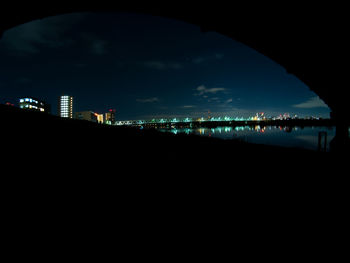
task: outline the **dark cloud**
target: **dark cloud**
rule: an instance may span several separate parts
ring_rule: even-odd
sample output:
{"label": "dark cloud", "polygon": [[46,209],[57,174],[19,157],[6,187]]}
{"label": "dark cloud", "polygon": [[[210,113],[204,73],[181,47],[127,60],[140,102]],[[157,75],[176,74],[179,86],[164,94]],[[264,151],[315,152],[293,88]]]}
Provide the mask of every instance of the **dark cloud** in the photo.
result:
{"label": "dark cloud", "polygon": [[76,42],[72,39],[66,37],[64,33],[85,17],[85,14],[73,14],[48,18],[41,20],[36,20],[16,27],[5,32],[1,41],[8,49],[15,51],[20,54],[32,54],[39,53],[42,47],[57,48],[70,46]]}
{"label": "dark cloud", "polygon": [[219,92],[224,92],[228,90],[224,88],[207,88],[206,86],[202,85],[200,85],[194,90],[198,91],[193,95],[198,96],[204,96],[202,97],[207,98],[207,95],[211,95],[215,94]]}
{"label": "dark cloud", "polygon": [[157,97],[149,97],[151,98],[136,99],[137,102],[144,103],[151,103],[158,102],[159,100],[159,98]]}
{"label": "dark cloud", "polygon": [[179,63],[172,62],[168,62],[153,60],[155,61],[148,61],[141,63],[146,67],[151,69],[160,70],[164,70],[173,69],[175,70],[183,68],[183,65]]}
{"label": "dark cloud", "polygon": [[106,49],[107,43],[107,41],[99,40],[95,40],[92,44],[92,52],[98,55],[101,55],[107,53],[107,47]]}
{"label": "dark cloud", "polygon": [[293,105],[293,107],[298,108],[304,109],[319,108],[328,108],[328,107],[318,96],[314,96],[316,97],[313,97],[304,102],[297,104]]}
{"label": "dark cloud", "polygon": [[94,33],[81,32],[80,36],[83,45],[87,46],[87,49],[92,53],[98,55],[102,55],[108,53],[108,48],[109,42],[101,37]]}
{"label": "dark cloud", "polygon": [[195,105],[184,105],[179,108],[188,109],[192,109],[196,107]]}
{"label": "dark cloud", "polygon": [[201,64],[208,61],[217,60],[221,59],[225,56],[223,54],[217,53],[216,54],[207,56],[200,56],[193,59],[192,62],[195,64]]}

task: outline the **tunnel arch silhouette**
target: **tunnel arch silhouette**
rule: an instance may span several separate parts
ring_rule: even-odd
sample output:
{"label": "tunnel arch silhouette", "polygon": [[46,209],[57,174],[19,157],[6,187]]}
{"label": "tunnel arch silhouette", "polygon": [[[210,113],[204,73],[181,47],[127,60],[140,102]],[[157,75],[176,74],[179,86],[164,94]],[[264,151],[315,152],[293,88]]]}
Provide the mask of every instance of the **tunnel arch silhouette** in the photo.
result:
{"label": "tunnel arch silhouette", "polygon": [[122,12],[137,13],[165,17],[185,22],[199,26],[203,32],[214,31],[242,43],[266,56],[285,68],[287,72],[294,75],[303,82],[325,102],[331,109],[331,116],[342,130],[347,133],[349,122],[347,118],[350,112],[344,92],[342,69],[337,60],[343,52],[341,45],[343,41],[341,33],[343,29],[339,21],[344,17],[340,15],[335,19],[329,20],[326,15],[332,13],[331,6],[313,6],[281,4],[277,6],[263,4],[251,6],[244,4],[225,5],[204,3],[199,5],[193,5],[180,2],[173,6],[168,3],[161,4],[150,0],[146,4],[141,2],[120,2],[112,4],[104,0],[99,1],[93,4],[89,3],[80,4],[72,2],[69,3],[55,0],[48,5],[30,4],[26,7],[21,4],[21,8],[10,6],[2,9],[0,15],[0,38],[5,30],[30,21],[56,15],[84,12]]}

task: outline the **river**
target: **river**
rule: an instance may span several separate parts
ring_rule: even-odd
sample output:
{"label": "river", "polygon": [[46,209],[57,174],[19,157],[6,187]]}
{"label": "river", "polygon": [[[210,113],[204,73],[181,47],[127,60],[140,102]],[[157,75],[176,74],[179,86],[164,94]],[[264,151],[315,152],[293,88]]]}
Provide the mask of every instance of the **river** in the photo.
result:
{"label": "river", "polygon": [[226,127],[206,128],[186,128],[158,129],[163,132],[170,132],[176,134],[180,133],[195,134],[202,136],[213,137],[224,139],[237,139],[252,143],[275,145],[289,147],[295,147],[316,150],[318,149],[319,134],[322,134],[321,140],[322,148],[323,150],[326,143],[326,151],[329,151],[329,144],[335,135],[335,127],[284,127],[268,126],[264,127],[256,126],[233,127],[225,126]]}

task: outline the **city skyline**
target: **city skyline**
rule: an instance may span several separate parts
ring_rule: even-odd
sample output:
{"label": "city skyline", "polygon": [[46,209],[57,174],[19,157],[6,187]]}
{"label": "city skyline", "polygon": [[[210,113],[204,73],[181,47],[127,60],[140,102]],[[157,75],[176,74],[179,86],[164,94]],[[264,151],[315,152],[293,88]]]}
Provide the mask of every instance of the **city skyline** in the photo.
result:
{"label": "city skyline", "polygon": [[244,45],[214,32],[202,33],[198,27],[178,21],[157,17],[132,14],[99,14],[84,13],[58,16],[34,21],[7,31],[0,41],[1,68],[4,73],[0,78],[1,100],[15,102],[24,95],[37,97],[51,104],[55,115],[57,99],[64,92],[75,98],[74,112],[89,110],[101,113],[110,108],[116,109],[116,120],[182,117],[206,117],[209,111],[214,116],[238,116],[247,117],[261,111],[272,117],[284,113],[296,114],[300,116],[315,116],[328,118],[330,110],[306,85],[273,61]]}
{"label": "city skyline", "polygon": [[[174,120],[187,122],[192,120],[197,121],[205,121],[209,120],[216,121],[230,121],[234,120],[237,121],[248,120],[252,121],[257,120],[263,120],[265,119],[276,120],[299,119],[301,117],[296,114],[284,113],[280,113],[276,115],[270,115],[263,112],[250,113],[250,116],[246,115],[245,117],[236,115],[223,115],[213,114],[209,111],[201,115],[193,116],[186,116],[180,115],[174,116],[151,116],[151,118],[145,119],[141,121],[169,121]],[[92,109],[80,111],[73,111],[73,97],[68,95],[63,95],[58,98],[58,109],[57,114],[52,114],[64,118],[75,118],[74,116],[78,113],[86,112],[90,112],[96,115],[107,115],[113,113],[114,117],[117,110],[113,109],[106,109],[102,112],[98,112]],[[31,110],[40,111],[51,114],[51,104],[50,104],[43,100],[40,100],[41,105],[45,105],[50,110],[44,110],[43,108],[39,108],[35,106],[30,106],[31,104],[34,105],[38,104],[37,98],[30,96],[25,97],[18,99],[18,105],[7,101],[8,102],[3,103],[10,106],[18,107],[25,110],[27,109]],[[314,119],[323,118],[316,115],[309,115],[307,116],[303,116],[302,118],[310,119]],[[142,119],[127,120],[121,119],[118,121],[139,121]],[[112,124],[115,122],[111,122],[108,124]]]}

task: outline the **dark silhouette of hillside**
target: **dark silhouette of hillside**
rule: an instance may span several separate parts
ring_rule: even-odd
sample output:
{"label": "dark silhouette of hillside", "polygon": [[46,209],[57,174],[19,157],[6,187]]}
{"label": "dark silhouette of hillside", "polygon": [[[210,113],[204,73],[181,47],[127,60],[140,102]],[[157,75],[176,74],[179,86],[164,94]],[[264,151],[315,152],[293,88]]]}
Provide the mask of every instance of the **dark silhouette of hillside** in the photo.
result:
{"label": "dark silhouette of hillside", "polygon": [[[11,234],[7,237],[8,243],[18,235],[32,237],[47,232],[51,241],[73,243],[66,238],[74,233],[79,236],[79,244],[84,246],[96,233],[91,233],[89,225],[94,223],[102,233],[109,233],[113,225],[123,235],[123,242],[131,242],[132,233],[145,237],[140,242],[146,242],[145,238],[160,233],[162,228],[173,238],[192,233],[199,238],[214,234],[204,230],[208,224],[221,233],[227,233],[229,226],[236,228],[235,233],[243,234],[239,241],[244,243],[248,233],[262,237],[256,242],[263,242],[268,237],[281,235],[290,239],[308,233],[316,242],[321,242],[328,233],[318,231],[330,217],[340,217],[345,193],[344,170],[334,164],[332,155],[299,149],[250,144],[239,141],[228,141],[191,135],[176,135],[132,128],[106,126],[84,121],[65,119],[42,113],[25,111],[12,107],[0,105],[2,148],[2,180],[6,226],[11,226]],[[52,254],[49,244],[44,244],[45,250]],[[129,251],[131,246],[125,245],[125,249]]]}
{"label": "dark silhouette of hillside", "polygon": [[[128,194],[152,196],[152,191],[166,195],[181,188],[196,192],[211,188],[211,192],[219,195],[235,191],[242,192],[247,187],[257,195],[272,189],[283,195],[288,192],[295,197],[294,189],[299,189],[301,196],[307,191],[323,191],[327,184],[328,191],[336,181],[343,180],[344,171],[340,165],[340,158],[330,153],[323,153],[302,149],[253,144],[235,140],[225,140],[192,135],[164,133],[153,130],[103,125],[81,120],[66,119],[38,112],[31,112],[0,104],[1,126],[1,133],[3,141],[2,154],[2,178],[19,191],[31,195],[40,192],[40,199],[42,195],[65,199],[69,196],[82,195],[90,199],[92,193],[103,196],[115,193],[127,195],[121,198],[136,198]],[[62,188],[66,193],[61,194]]]}
{"label": "dark silhouette of hillside", "polygon": [[[150,170],[165,169],[170,168],[181,171],[183,166],[204,167],[229,170],[238,168],[242,165],[247,163],[264,165],[265,169],[273,169],[274,166],[282,164],[289,165],[309,165],[302,157],[312,160],[319,161],[329,157],[329,154],[302,149],[253,144],[235,140],[224,140],[216,138],[210,138],[193,135],[176,135],[146,129],[142,130],[134,127],[122,127],[103,125],[86,121],[62,118],[37,112],[31,112],[3,105],[1,107],[3,137],[7,139],[7,150],[24,161],[34,159],[60,163],[85,168],[90,167],[94,169],[121,169],[130,164],[132,170],[143,172]],[[259,171],[263,167],[254,167]],[[249,171],[250,167],[244,169]]]}

